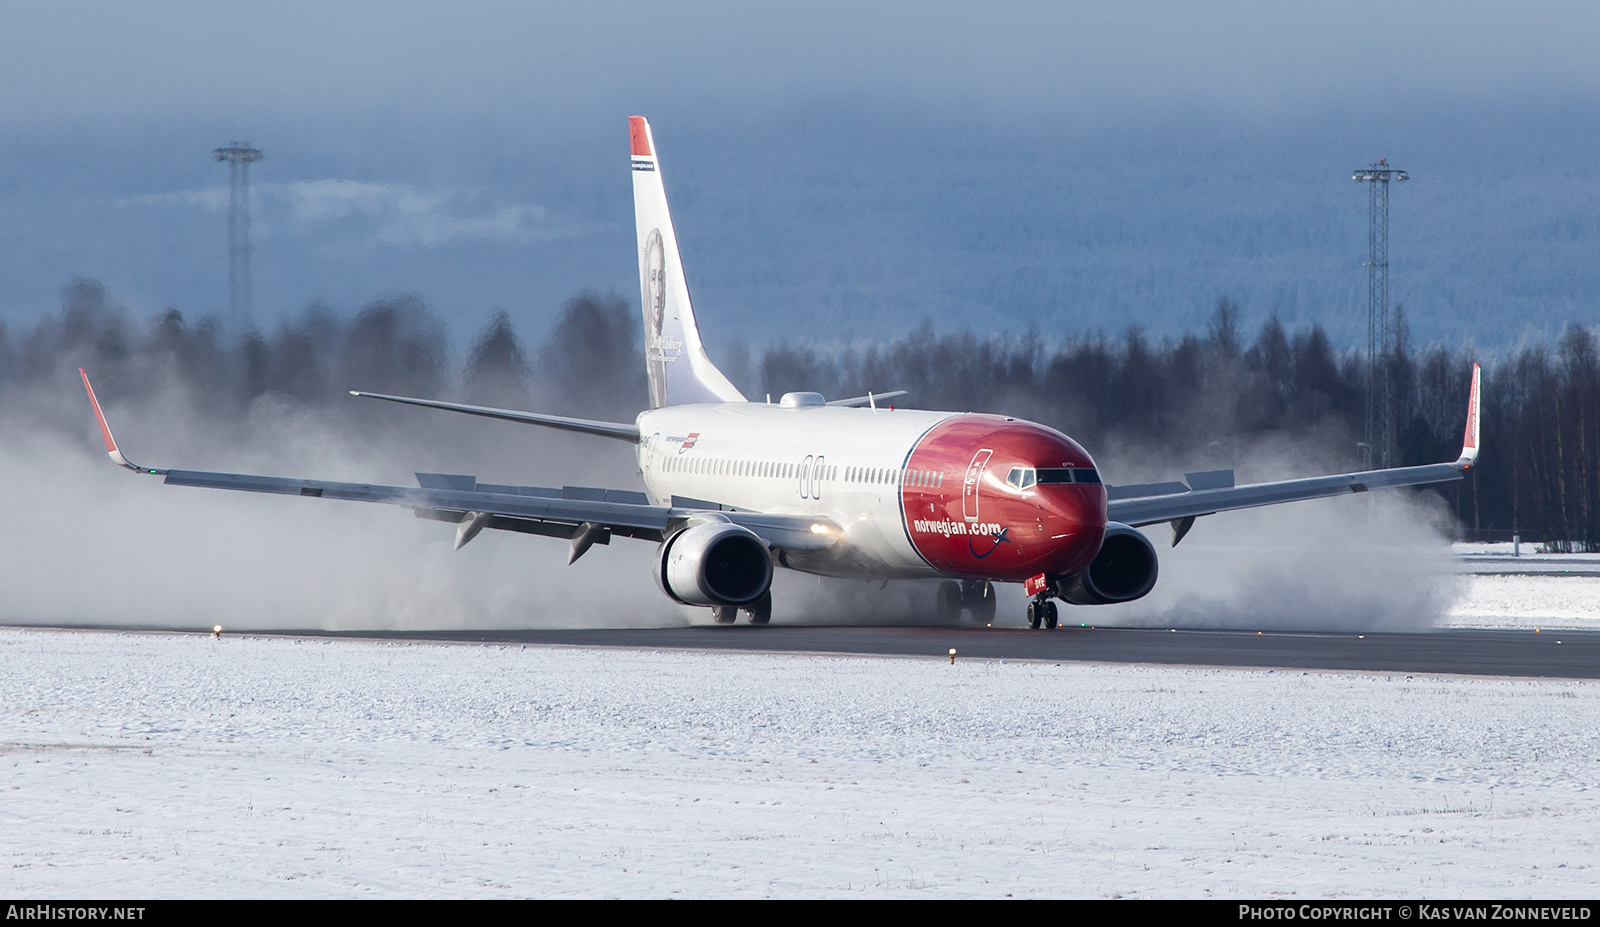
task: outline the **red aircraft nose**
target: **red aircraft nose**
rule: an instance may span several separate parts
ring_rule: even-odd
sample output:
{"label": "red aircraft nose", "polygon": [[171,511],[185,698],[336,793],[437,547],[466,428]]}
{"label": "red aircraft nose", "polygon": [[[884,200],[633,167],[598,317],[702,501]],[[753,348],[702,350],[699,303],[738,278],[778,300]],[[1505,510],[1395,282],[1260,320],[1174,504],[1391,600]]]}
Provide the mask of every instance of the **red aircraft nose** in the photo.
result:
{"label": "red aircraft nose", "polygon": [[1041,552],[1041,568],[1029,574],[1046,573],[1059,574],[1074,573],[1086,568],[1099,551],[1104,538],[1107,520],[1107,495],[1103,484],[1040,484],[1036,486],[1037,500],[1044,512],[1044,540],[1049,552]]}
{"label": "red aircraft nose", "polygon": [[1072,439],[1045,426],[987,415],[967,415],[949,419],[928,432],[913,452],[907,466],[913,476],[901,493],[907,528],[914,547],[929,564],[944,573],[1016,583],[1040,573],[1070,573],[1082,570],[1099,551],[1106,527],[1106,494],[1088,454]]}

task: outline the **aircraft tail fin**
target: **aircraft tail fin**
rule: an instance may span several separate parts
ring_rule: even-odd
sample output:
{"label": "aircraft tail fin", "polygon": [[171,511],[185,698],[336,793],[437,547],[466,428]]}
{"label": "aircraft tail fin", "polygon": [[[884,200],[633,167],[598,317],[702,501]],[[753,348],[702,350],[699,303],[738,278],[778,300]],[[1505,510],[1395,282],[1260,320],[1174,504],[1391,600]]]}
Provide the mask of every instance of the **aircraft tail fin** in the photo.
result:
{"label": "aircraft tail fin", "polygon": [[648,121],[640,115],[629,119],[632,156],[632,169],[650,408],[691,403],[745,401],[745,397],[711,362],[700,339],[662,181],[656,150]]}

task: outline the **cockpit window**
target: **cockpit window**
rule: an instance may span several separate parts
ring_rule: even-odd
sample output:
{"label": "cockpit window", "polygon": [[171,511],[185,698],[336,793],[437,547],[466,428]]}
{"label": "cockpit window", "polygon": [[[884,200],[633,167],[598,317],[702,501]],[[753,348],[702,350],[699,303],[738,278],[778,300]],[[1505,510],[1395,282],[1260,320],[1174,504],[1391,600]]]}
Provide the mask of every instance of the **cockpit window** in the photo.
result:
{"label": "cockpit window", "polygon": [[1098,472],[1091,468],[1038,468],[1037,473],[1037,479],[1040,484],[1061,483],[1087,483],[1092,484],[1101,482]]}
{"label": "cockpit window", "polygon": [[1032,468],[1014,467],[1009,472],[1006,480],[1008,484],[1020,490],[1028,489],[1037,484],[1062,484],[1066,483],[1097,484],[1101,482],[1098,472],[1092,468]]}

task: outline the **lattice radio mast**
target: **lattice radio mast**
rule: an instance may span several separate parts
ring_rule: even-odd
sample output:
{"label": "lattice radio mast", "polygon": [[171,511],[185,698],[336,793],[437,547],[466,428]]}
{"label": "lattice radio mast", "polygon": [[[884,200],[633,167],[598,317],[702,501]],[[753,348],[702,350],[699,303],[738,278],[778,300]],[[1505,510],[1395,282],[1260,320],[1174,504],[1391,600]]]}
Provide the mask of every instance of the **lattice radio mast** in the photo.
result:
{"label": "lattice radio mast", "polygon": [[264,154],[247,143],[234,141],[229,146],[215,149],[213,154],[216,161],[228,163],[230,172],[229,248],[229,322],[237,330],[245,330],[253,324],[253,302],[250,266],[251,248],[249,237],[249,164],[264,159]]}
{"label": "lattice radio mast", "polygon": [[1408,172],[1392,168],[1381,157],[1379,162],[1355,171],[1352,180],[1369,183],[1369,258],[1365,265],[1368,270],[1367,373],[1365,412],[1365,442],[1362,448],[1362,469],[1386,468],[1392,466],[1394,439],[1393,390],[1388,363],[1394,341],[1389,312],[1388,283],[1388,226],[1390,181],[1408,181]]}

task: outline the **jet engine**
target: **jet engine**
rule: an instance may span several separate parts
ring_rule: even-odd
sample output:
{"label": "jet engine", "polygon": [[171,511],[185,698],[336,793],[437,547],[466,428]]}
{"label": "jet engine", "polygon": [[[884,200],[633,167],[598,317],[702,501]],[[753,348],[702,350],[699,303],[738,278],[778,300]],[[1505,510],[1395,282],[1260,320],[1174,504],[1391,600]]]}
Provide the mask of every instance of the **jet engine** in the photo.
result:
{"label": "jet engine", "polygon": [[749,529],[726,522],[705,522],[688,527],[667,539],[662,545],[656,578],[663,592],[680,603],[701,606],[738,606],[754,602],[768,592],[773,576],[772,560],[764,541]]}
{"label": "jet engine", "polygon": [[1080,605],[1114,604],[1138,599],[1149,593],[1156,583],[1158,572],[1158,560],[1154,546],[1140,531],[1123,524],[1109,523],[1099,552],[1086,569],[1077,574],[1065,578],[1058,583],[1057,594],[1067,602]]}

